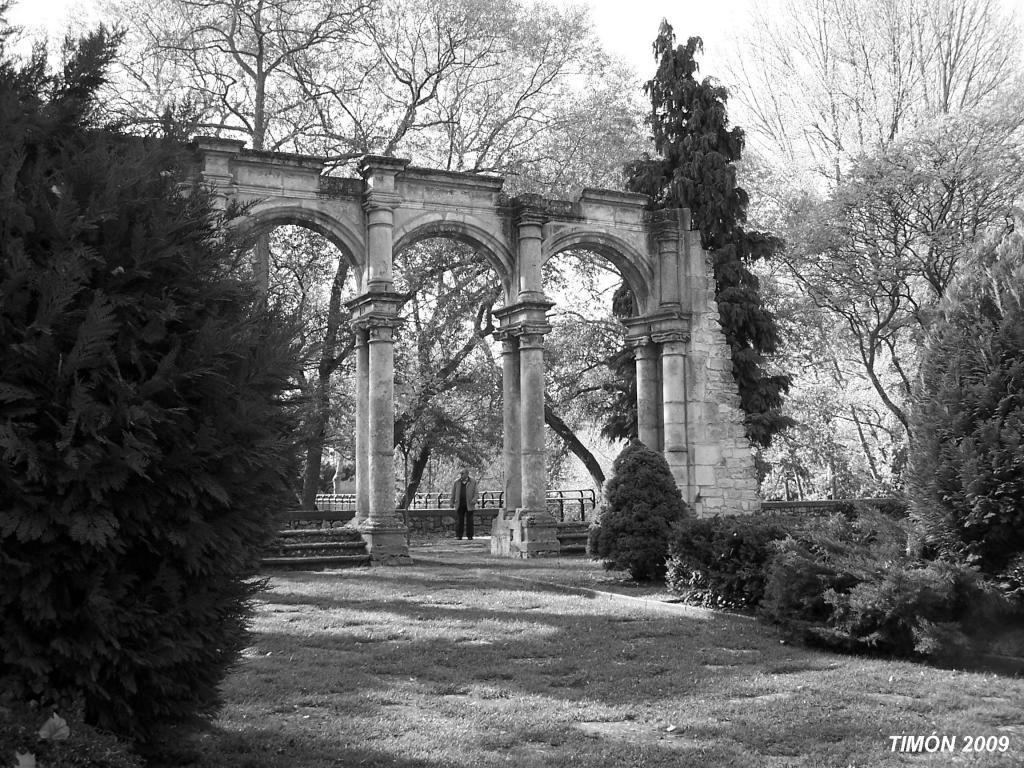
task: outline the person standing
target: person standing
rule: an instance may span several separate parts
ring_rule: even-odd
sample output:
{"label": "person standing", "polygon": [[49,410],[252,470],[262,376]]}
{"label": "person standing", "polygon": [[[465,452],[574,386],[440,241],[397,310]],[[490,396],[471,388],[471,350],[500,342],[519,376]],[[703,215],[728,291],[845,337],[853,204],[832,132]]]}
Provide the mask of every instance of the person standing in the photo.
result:
{"label": "person standing", "polygon": [[475,506],[477,491],[477,482],[471,478],[467,469],[463,468],[459,477],[454,482],[452,487],[450,503],[456,514],[456,538],[461,540],[465,532],[467,540],[472,540],[474,536],[473,510]]}

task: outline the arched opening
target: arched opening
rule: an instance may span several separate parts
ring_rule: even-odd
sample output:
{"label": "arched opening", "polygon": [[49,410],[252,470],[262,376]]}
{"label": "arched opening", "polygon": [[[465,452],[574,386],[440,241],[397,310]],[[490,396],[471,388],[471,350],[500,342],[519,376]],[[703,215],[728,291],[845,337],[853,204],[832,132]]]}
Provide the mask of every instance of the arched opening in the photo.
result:
{"label": "arched opening", "polygon": [[571,230],[557,236],[545,243],[544,250],[546,262],[564,252],[586,252],[600,258],[596,261],[607,265],[606,269],[618,275],[621,284],[627,287],[632,298],[633,309],[631,314],[642,314],[649,309],[653,298],[653,267],[646,256],[618,237],[602,232],[582,230]]}
{"label": "arched opening", "polygon": [[426,494],[442,494],[442,498],[429,506],[447,506],[446,492],[462,467],[469,468],[481,488],[501,487],[502,412],[500,366],[494,349],[495,311],[503,306],[507,277],[505,260],[467,228],[434,223],[416,227],[396,239],[393,260],[395,291],[404,299],[399,310],[400,324],[395,347],[395,439],[399,508],[426,504]]}
{"label": "arched opening", "polygon": [[299,205],[272,204],[264,206],[256,206],[245,215],[233,220],[230,224],[240,235],[256,240],[282,227],[300,228],[316,234],[333,245],[346,261],[355,276],[357,286],[361,289],[364,257],[364,245],[362,236],[350,225],[324,211]]}
{"label": "arched opening", "polygon": [[624,440],[635,436],[635,382],[633,374],[633,356],[625,344],[624,317],[637,314],[637,307],[646,304],[650,292],[642,261],[628,258],[607,237],[598,240],[589,235],[568,235],[549,243],[544,268],[545,292],[555,304],[548,317],[552,329],[545,344],[545,420],[549,428],[548,487],[580,488],[589,485],[599,493]]}
{"label": "arched opening", "polygon": [[405,226],[396,228],[393,251],[396,255],[402,253],[415,244],[427,240],[440,240],[461,243],[475,253],[478,259],[489,265],[500,281],[506,298],[510,289],[514,267],[514,257],[505,245],[482,225],[465,216],[449,215],[440,219],[414,219]]}
{"label": "arched opening", "polygon": [[299,323],[302,366],[295,373],[296,394],[295,425],[302,448],[300,466],[295,468],[293,479],[296,500],[302,508],[313,508],[317,493],[354,493],[355,451],[354,340],[346,302],[359,294],[360,273],[351,244],[319,224],[276,210],[242,225],[257,241],[249,257],[255,263],[257,248],[266,247],[268,301],[285,309]]}

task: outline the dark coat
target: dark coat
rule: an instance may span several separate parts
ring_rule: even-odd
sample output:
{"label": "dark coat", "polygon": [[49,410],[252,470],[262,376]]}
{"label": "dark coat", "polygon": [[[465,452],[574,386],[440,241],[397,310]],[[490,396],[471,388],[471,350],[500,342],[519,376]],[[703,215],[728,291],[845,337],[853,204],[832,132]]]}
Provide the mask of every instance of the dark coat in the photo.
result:
{"label": "dark coat", "polygon": [[[476,508],[477,482],[474,478],[469,478],[466,485],[466,490],[467,508],[471,510]],[[457,478],[453,484],[450,497],[450,505],[453,509],[457,508],[460,491],[461,479]]]}

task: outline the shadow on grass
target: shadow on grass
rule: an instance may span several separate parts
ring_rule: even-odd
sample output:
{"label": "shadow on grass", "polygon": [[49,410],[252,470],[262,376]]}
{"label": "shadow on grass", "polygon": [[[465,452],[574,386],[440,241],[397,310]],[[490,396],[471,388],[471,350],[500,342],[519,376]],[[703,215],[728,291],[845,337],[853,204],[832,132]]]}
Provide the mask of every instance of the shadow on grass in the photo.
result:
{"label": "shadow on grass", "polygon": [[[403,678],[429,682],[442,691],[470,684],[498,684],[502,695],[545,695],[569,701],[590,700],[617,706],[626,694],[634,701],[654,701],[667,690],[683,691],[740,673],[769,649],[778,654],[775,635],[741,618],[725,616],[712,620],[647,612],[643,609],[570,594],[549,587],[513,584],[488,576],[465,583],[427,579],[410,572],[388,574],[386,598],[355,594],[350,598],[300,592],[290,588],[306,583],[299,577],[277,581],[274,589],[264,595],[266,612],[279,607],[300,607],[300,612],[283,619],[296,625],[296,635],[284,628],[257,634],[258,652],[246,663],[257,677],[277,674],[285,660],[298,668],[322,668],[321,687],[332,677],[331,670],[345,671],[333,684],[349,690],[371,684],[374,678]],[[337,580],[338,591],[351,592],[372,577],[345,575]],[[551,597],[570,603],[565,613],[552,611]],[[715,647],[724,634],[739,651]]]}
{"label": "shadow on grass", "polygon": [[[198,740],[198,759],[190,764],[207,768],[279,768],[284,765],[299,768],[312,768],[322,766],[363,766],[367,768],[436,768],[444,763],[427,760],[401,757],[384,751],[342,743],[328,735],[318,736],[282,727],[272,728],[246,726],[239,730],[212,728]],[[208,757],[204,751],[204,745],[208,747],[215,745],[215,757]]]}
{"label": "shadow on grass", "polygon": [[[880,735],[957,727],[976,731],[986,723],[1016,722],[1010,693],[965,720],[961,706],[937,722],[933,703],[965,688],[962,680],[934,678],[926,696],[918,696],[919,669],[852,659],[853,676],[840,656],[780,645],[778,636],[766,627],[727,614],[707,619],[647,612],[642,607],[569,595],[550,587],[510,583],[479,568],[443,567],[277,575],[260,606],[254,644],[225,684],[228,706],[211,734],[202,768],[327,768],[333,766],[526,766],[573,765],[657,767],[790,765],[793,757],[814,755],[793,765],[848,765],[868,754],[878,758],[886,744]],[[912,705],[875,701],[874,694],[898,690]],[[900,756],[885,756],[871,765],[896,766]]]}

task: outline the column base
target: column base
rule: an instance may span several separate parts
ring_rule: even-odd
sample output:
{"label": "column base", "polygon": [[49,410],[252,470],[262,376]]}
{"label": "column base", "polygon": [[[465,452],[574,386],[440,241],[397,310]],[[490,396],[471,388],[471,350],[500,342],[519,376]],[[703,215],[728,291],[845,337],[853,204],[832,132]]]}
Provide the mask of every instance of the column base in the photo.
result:
{"label": "column base", "polygon": [[408,532],[404,525],[385,525],[365,522],[355,527],[360,533],[366,545],[367,550],[371,557],[372,565],[412,565],[412,560],[409,554],[408,540],[407,536]]}
{"label": "column base", "polygon": [[557,523],[552,515],[545,510],[532,510],[518,507],[515,511],[503,510],[495,519],[492,525],[491,542],[491,553],[498,556],[520,558],[558,556],[560,552],[560,544],[557,535]]}

